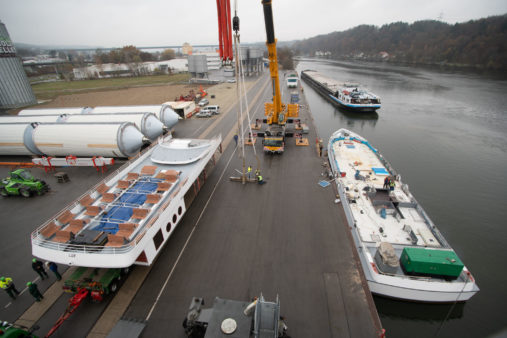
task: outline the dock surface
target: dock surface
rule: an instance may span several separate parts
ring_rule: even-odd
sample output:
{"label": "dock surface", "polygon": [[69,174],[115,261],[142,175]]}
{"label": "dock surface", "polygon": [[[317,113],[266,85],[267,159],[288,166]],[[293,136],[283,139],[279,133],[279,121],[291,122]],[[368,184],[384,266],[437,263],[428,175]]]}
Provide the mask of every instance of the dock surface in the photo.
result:
{"label": "dock surface", "polygon": [[[300,91],[302,109],[300,113],[301,120],[310,127],[310,133],[303,136],[309,139],[309,146],[296,146],[296,138],[288,138],[285,154],[281,155],[263,155],[260,139],[255,144],[265,184],[231,182],[228,177],[238,175],[237,170],[242,170],[242,159],[238,156],[240,149],[235,146],[233,135],[237,132],[236,101],[229,97],[222,106],[222,114],[209,120],[191,119],[177,125],[175,136],[180,137],[211,137],[222,133],[224,152],[199,194],[154,264],[150,268],[136,267],[112,302],[100,304],[85,304],[56,333],[54,337],[77,336],[99,337],[107,335],[105,327],[110,327],[118,316],[146,321],[143,337],[162,336],[185,337],[181,324],[186,314],[192,297],[203,297],[207,305],[211,306],[215,297],[246,301],[262,293],[267,300],[273,300],[279,294],[282,314],[285,318],[291,337],[379,337],[381,327],[371,296],[364,281],[344,217],[341,205],[333,203],[336,197],[331,185],[324,189],[316,183],[325,178],[322,164],[327,160],[318,156],[315,145],[317,136],[307,105]],[[264,103],[271,100],[270,78],[265,74],[256,80],[249,91],[250,113],[262,119],[264,112]],[[43,335],[65,307],[64,294],[36,323],[42,327],[38,335]],[[257,169],[257,160],[251,148],[246,148],[246,163]],[[48,218],[32,222],[31,231]],[[284,102],[289,102],[290,93],[284,88]],[[77,174],[71,174],[71,180],[79,180]],[[27,260],[26,269],[31,269]]]}

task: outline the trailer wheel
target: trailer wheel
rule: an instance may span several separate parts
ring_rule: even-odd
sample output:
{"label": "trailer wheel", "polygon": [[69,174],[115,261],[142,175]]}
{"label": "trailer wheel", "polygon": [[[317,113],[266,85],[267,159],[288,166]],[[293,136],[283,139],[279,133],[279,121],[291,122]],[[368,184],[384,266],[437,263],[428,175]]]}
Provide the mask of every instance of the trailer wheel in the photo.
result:
{"label": "trailer wheel", "polygon": [[110,284],[109,289],[110,293],[115,293],[118,289],[118,285],[117,281],[114,281]]}

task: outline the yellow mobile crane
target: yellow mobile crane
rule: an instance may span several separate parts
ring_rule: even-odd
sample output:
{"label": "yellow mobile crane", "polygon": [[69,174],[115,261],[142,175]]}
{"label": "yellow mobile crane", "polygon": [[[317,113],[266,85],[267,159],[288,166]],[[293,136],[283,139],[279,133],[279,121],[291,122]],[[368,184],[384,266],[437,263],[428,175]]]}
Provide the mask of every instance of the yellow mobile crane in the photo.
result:
{"label": "yellow mobile crane", "polygon": [[267,38],[266,46],[267,44],[268,54],[270,74],[272,82],[273,96],[272,102],[265,103],[265,116],[267,117],[263,122],[267,123],[268,127],[264,134],[263,144],[265,153],[283,153],[285,144],[285,137],[293,136],[293,132],[286,131],[286,124],[293,122],[292,118],[298,117],[298,104],[288,104],[286,105],[282,103],[279,83],[278,64],[276,42],[274,31],[273,18],[271,0],[262,0]]}

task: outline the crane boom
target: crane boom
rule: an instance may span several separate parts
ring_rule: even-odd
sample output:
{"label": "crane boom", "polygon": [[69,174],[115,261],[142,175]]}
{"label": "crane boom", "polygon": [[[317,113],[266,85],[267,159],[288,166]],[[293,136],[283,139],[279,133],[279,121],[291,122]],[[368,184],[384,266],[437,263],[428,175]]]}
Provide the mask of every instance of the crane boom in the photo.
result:
{"label": "crane boom", "polygon": [[272,85],[273,96],[272,101],[265,103],[265,116],[268,117],[264,120],[269,126],[263,134],[264,138],[263,143],[264,152],[269,153],[283,153],[285,148],[285,137],[293,136],[293,132],[286,131],[286,123],[291,123],[293,117],[298,117],[298,104],[283,104],[282,101],[279,81],[277,52],[272,9],[272,0],[261,0],[263,7],[267,39],[266,43],[268,51],[269,66]]}
{"label": "crane boom", "polygon": [[[273,111],[270,120],[268,117],[268,123],[279,124],[279,115],[285,109],[281,101],[281,97],[278,72],[278,64],[276,42],[274,31],[273,17],[271,0],[262,0],[267,39],[266,43],[268,51],[269,66],[272,83],[273,95]],[[281,120],[284,122],[285,118]]]}

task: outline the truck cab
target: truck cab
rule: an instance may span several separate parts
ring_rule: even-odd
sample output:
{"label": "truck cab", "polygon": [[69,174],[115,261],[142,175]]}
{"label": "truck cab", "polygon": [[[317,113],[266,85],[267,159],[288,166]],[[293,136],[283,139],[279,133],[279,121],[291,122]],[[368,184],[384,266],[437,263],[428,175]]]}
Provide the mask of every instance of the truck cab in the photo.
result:
{"label": "truck cab", "polygon": [[286,81],[287,87],[290,88],[297,88],[298,86],[298,80],[296,76],[289,76]]}
{"label": "truck cab", "polygon": [[265,153],[276,153],[280,154],[284,152],[285,140],[285,130],[284,126],[272,125],[270,129],[266,130],[263,141],[263,149]]}

